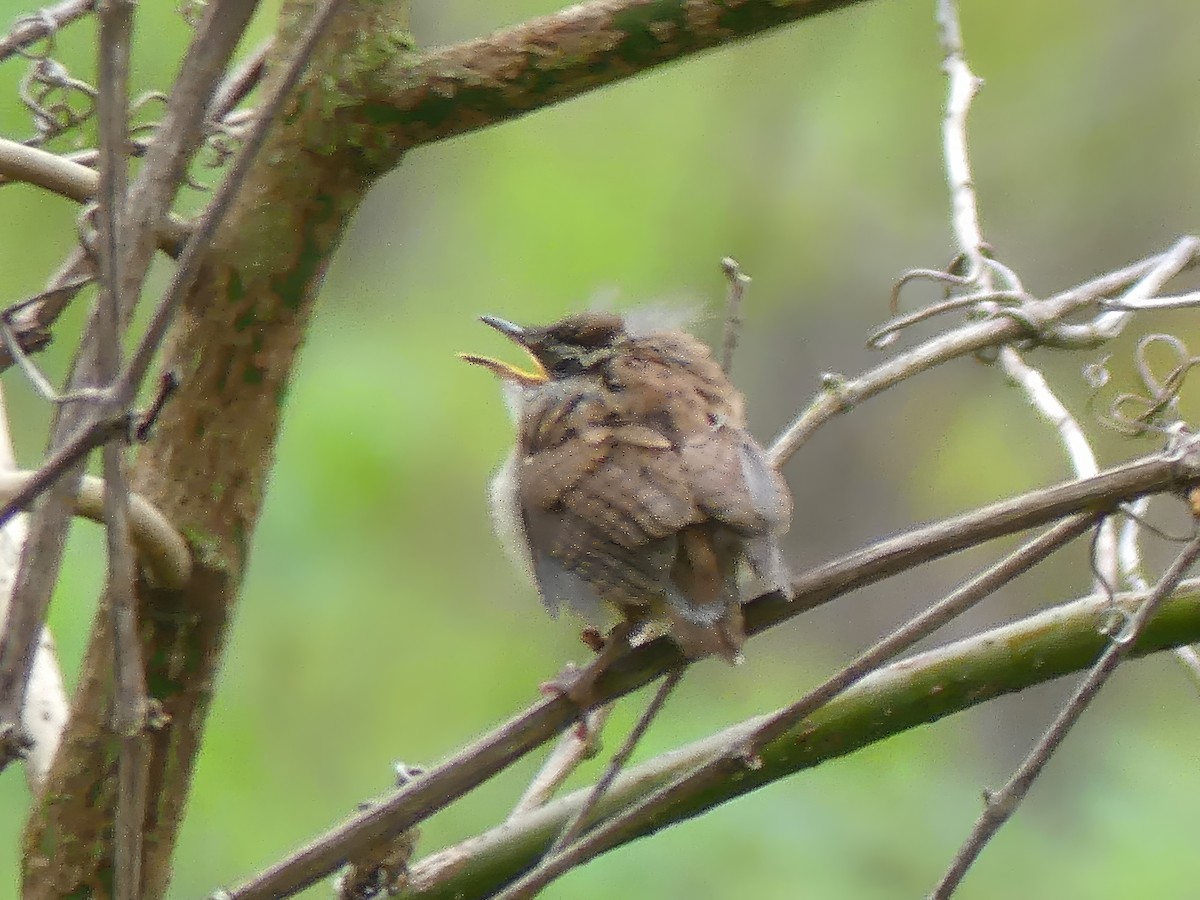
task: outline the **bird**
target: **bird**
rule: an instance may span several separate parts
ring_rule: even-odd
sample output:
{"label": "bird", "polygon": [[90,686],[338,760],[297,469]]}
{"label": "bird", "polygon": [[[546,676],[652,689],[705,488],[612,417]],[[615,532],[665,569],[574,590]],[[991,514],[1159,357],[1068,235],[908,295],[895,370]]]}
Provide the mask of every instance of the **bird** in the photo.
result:
{"label": "bird", "polygon": [[744,591],[756,578],[761,588],[791,593],[779,541],[790,526],[793,504],[789,488],[747,428],[743,398],[705,344],[685,331],[607,312],[584,312],[545,326],[524,327],[490,315],[480,320],[523,348],[533,363],[528,371],[488,356],[460,353],[460,357],[497,375],[515,424],[516,444],[492,482],[490,499],[495,527],[511,556],[532,578],[548,611],[555,616],[565,606],[596,631],[627,636],[648,629],[666,634],[690,660],[715,655],[732,663],[741,662],[745,633],[742,609]]}

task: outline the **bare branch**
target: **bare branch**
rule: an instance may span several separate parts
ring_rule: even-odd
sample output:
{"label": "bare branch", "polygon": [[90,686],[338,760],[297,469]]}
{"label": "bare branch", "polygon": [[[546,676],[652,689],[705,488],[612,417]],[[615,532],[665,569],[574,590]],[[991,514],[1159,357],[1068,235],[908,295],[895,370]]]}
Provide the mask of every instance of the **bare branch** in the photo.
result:
{"label": "bare branch", "polygon": [[720,263],[728,283],[726,309],[726,316],[723,333],[721,360],[722,367],[727,374],[730,372],[742,322],[741,313],[741,306],[746,289],[752,279],[743,273],[737,261],[730,257],[726,257]]}
{"label": "bare branch", "polygon": [[938,0],[937,18],[944,56],[943,67],[948,77],[949,91],[943,123],[943,140],[944,156],[952,200],[952,229],[958,240],[960,249],[967,262],[967,271],[962,277],[965,283],[978,285],[984,290],[991,290],[990,277],[984,256],[984,247],[973,180],[968,160],[966,122],[971,102],[983,83],[970,70],[966,61],[957,15],[952,0]]}
{"label": "bare branch", "polygon": [[[0,137],[0,175],[8,182],[22,182],[32,184],[79,203],[86,203],[95,198],[99,189],[99,174],[93,169],[59,155]],[[177,255],[189,229],[189,224],[173,214],[168,214],[162,220],[158,229],[158,245],[172,256]]]}
{"label": "bare branch", "polygon": [[[900,535],[812,569],[795,580],[791,602],[776,593],[762,595],[744,606],[748,634],[754,634],[851,591],[907,569],[992,538],[1030,528],[1084,510],[1100,513],[1138,495],[1176,489],[1200,478],[1200,462],[1187,455],[1149,457],[1090,478],[1043,489]],[[543,700],[481,738],[378,805],[335,828],[228,894],[231,900],[261,900],[288,895],[329,874],[360,849],[422,821],[564,729],[577,715],[571,700],[560,696]],[[677,648],[665,638],[634,648],[613,661],[597,680],[593,689],[598,702],[603,703],[641,687],[671,669],[688,664]]]}
{"label": "bare branch", "polygon": [[[130,530],[140,563],[145,569],[150,580],[155,586],[177,590],[186,584],[190,576],[192,562],[187,542],[174,529],[169,520],[142,496],[133,493],[130,498]],[[105,493],[105,482],[98,477],[85,475],[81,480],[78,491],[72,498],[73,514],[104,524],[103,500]],[[0,471],[0,503],[27,491],[28,484],[36,477],[36,473],[27,471]]]}
{"label": "bare branch", "polygon": [[118,396],[128,402],[132,400],[145,376],[177,309],[199,276],[208,243],[225,217],[280,111],[305,69],[313,51],[337,9],[340,0],[323,0],[295,45],[284,75],[258,109],[239,154],[189,238],[171,281],[151,316],[142,338],[115,387]]}
{"label": "bare branch", "polygon": [[[643,837],[791,775],[848,754],[900,732],[1088,667],[1105,643],[1097,628],[1111,609],[1109,597],[1094,595],[902,660],[874,672],[762,749],[759,768],[742,766],[736,778],[714,782],[709,789],[672,808],[667,816],[627,839]],[[530,814],[428,856],[414,864],[410,873],[408,900],[489,895],[531,867],[592,789],[586,787]],[[752,731],[769,717],[762,715],[642,764],[620,776],[596,813],[608,819],[719,756],[734,757]],[[1188,580],[1154,619],[1133,651],[1137,654],[1156,652],[1200,635],[1200,581]],[[1144,599],[1144,594],[1119,596],[1118,603],[1127,608]]]}
{"label": "bare branch", "polygon": [[268,38],[235,70],[224,79],[215,92],[207,113],[207,118],[211,121],[222,121],[261,83],[266,71],[266,60],[274,45],[274,38]]}
{"label": "bare branch", "polygon": [[[975,578],[873,646],[853,662],[792,705],[759,721],[733,746],[595,828],[579,842],[555,854],[559,841],[555,842],[549,858],[498,896],[504,900],[524,900],[533,896],[558,876],[641,832],[665,816],[672,807],[687,803],[687,799],[710,789],[714,783],[734,776],[740,771],[761,767],[761,755],[766,746],[883,664],[962,613],[1087,530],[1095,519],[1090,515],[1079,515],[1063,522]],[[575,817],[578,821],[595,803],[586,801]]]}
{"label": "bare branch", "polygon": [[1022,320],[1003,315],[980,322],[973,322],[929,340],[898,355],[854,379],[830,375],[822,392],[774,441],[769,450],[769,457],[776,466],[781,466],[827,421],[852,409],[862,402],[915,375],[949,360],[1030,337],[1029,323],[1053,323],[1127,287],[1152,272],[1176,274],[1192,262],[1200,241],[1186,236],[1167,252],[1104,275],[1042,301],[1027,304],[1021,309]]}
{"label": "bare branch", "polygon": [[[22,713],[21,726],[29,741],[25,766],[27,779],[32,790],[38,791],[58,748],[69,711],[53,640],[47,627],[42,630],[34,656]],[[24,518],[16,518],[0,529],[0,632],[6,628],[21,550],[28,532]],[[6,409],[0,393],[0,482],[16,470],[16,460],[11,441]]]}
{"label": "bare branch", "polygon": [[1150,297],[1144,299],[1132,298],[1123,298],[1103,301],[1101,305],[1104,309],[1123,311],[1138,311],[1167,310],[1189,308],[1200,305],[1200,292],[1190,292],[1183,295]]}
{"label": "bare branch", "polygon": [[[29,483],[26,496],[0,510],[0,524],[39,493],[46,491],[30,524],[30,535],[24,547],[9,627],[0,639],[0,730],[12,726],[23,703],[33,649],[48,607],[51,590],[60,566],[70,508],[86,455],[93,449],[128,432],[128,419],[125,412],[150,361],[144,351],[141,358],[135,356],[117,383],[110,407],[122,411],[116,418],[97,417],[95,410],[59,406],[51,439],[51,456]],[[124,228],[122,284],[117,288],[122,323],[132,314],[156,241],[157,227],[176,191],[186,163],[197,144],[208,99],[254,9],[256,0],[216,0],[207,7],[206,15],[182,65],[161,128],[161,137],[147,154],[130,194]],[[69,379],[70,389],[102,386],[97,374],[97,353],[100,341],[97,310],[87,327]],[[0,768],[13,755],[0,749]],[[135,380],[130,378],[132,365],[142,367]]]}
{"label": "bare branch", "polygon": [[85,16],[93,9],[95,0],[66,0],[55,6],[41,10],[37,13],[19,18],[9,33],[0,40],[0,63],[45,38],[51,38],[60,29]]}
{"label": "bare branch", "polygon": [[1181,239],[1132,287],[1113,303],[1100,305],[1112,307],[1090,323],[1056,325],[1051,336],[1053,346],[1063,349],[1092,349],[1120,334],[1139,304],[1159,294],[1165,285],[1182,272],[1194,266],[1200,257],[1200,240],[1188,236]]}
{"label": "bare branch", "polygon": [[652,721],[657,715],[683,676],[684,669],[677,669],[668,673],[625,741],[613,756],[601,777],[573,820],[566,824],[562,832],[551,845],[545,865],[551,865],[555,854],[559,853],[576,839],[587,823],[587,818],[626,763]]}
{"label": "bare branch", "polygon": [[781,26],[857,4],[860,0],[746,0],[733,7],[718,0],[590,0],[478,39],[430,51],[415,60],[398,52],[374,81],[370,103],[392,108],[397,114],[397,149],[402,151],[512,119],[650,69]]}
{"label": "bare branch", "polygon": [[589,710],[576,728],[566,730],[526,789],[509,815],[510,819],[517,818],[545,805],[581,762],[594,756],[598,749],[599,735],[612,711],[614,704],[606,704]]}
{"label": "bare branch", "polygon": [[[960,252],[969,270],[962,280],[985,296],[994,291],[993,267],[1000,265],[985,257],[977,200],[968,154],[967,119],[972,101],[982,83],[971,71],[967,62],[954,0],[940,0],[937,7],[937,19],[944,56],[943,65],[949,84],[948,96],[943,123],[943,150],[948,183],[952,200],[952,226]],[[1013,346],[1007,345],[1000,349],[999,361],[1006,375],[1021,388],[1034,409],[1054,426],[1077,477],[1088,477],[1100,471],[1095,455],[1081,427],[1054,392],[1041,372],[1027,363]],[[1097,574],[1097,590],[1113,592],[1117,580],[1116,535],[1111,522],[1101,522],[1094,546],[1093,561]],[[1007,288],[1017,297],[1027,297],[1015,274],[1003,266],[1002,271]],[[1013,307],[1019,311],[1027,299]]]}
{"label": "bare branch", "polygon": [[930,900],[946,900],[954,893],[968,869],[994,834],[1013,813],[1066,735],[1124,657],[1130,653],[1156,610],[1181,582],[1188,570],[1200,555],[1200,538],[1195,538],[1176,558],[1150,594],[1140,604],[1135,615],[1115,634],[1096,663],[1034,749],[1000,791],[987,794],[984,812],[942,879],[930,895]]}
{"label": "bare branch", "polygon": [[95,170],[69,160],[58,154],[0,137],[0,174],[9,182],[24,182],[42,187],[49,191],[79,203],[87,202],[96,196],[100,177]]}
{"label": "bare branch", "polygon": [[[137,900],[142,894],[143,823],[147,801],[147,760],[143,734],[148,708],[144,670],[137,626],[134,593],[136,570],[130,535],[130,501],[121,445],[109,441],[102,452],[105,477],[104,510],[108,551],[108,591],[115,680],[111,727],[119,738],[118,789],[114,828],[114,896],[119,900]],[[129,59],[133,22],[133,0],[101,0],[98,10],[99,28],[98,96],[100,165],[98,270],[100,286],[96,372],[106,386],[116,378],[121,364],[124,248],[122,241],[128,183],[127,152]],[[107,396],[98,403],[100,417],[114,413]]]}
{"label": "bare branch", "polygon": [[[257,0],[214,0],[208,4],[170,92],[170,99],[156,132],[156,138],[145,156],[136,181],[130,191],[125,268],[122,295],[131,308],[136,303],[156,241],[156,234],[185,175],[187,164],[201,141],[205,115],[217,85],[257,5]],[[130,311],[122,309],[123,318],[127,318]]]}

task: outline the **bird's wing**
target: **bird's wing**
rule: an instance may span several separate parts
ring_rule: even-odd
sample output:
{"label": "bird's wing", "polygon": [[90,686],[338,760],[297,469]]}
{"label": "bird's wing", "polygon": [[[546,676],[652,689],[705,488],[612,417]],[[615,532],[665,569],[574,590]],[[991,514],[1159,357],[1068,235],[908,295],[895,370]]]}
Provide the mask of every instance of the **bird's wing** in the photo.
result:
{"label": "bird's wing", "polygon": [[789,493],[781,477],[768,462],[764,451],[744,429],[728,426],[717,426],[705,432],[689,436],[681,445],[680,457],[695,494],[697,504],[704,512],[743,535],[750,537],[785,532],[790,521],[792,503]]}
{"label": "bird's wing", "polygon": [[778,540],[788,529],[792,512],[791,496],[779,473],[770,465],[763,450],[744,429],[728,426],[718,426],[706,433],[695,435],[681,446],[681,453],[695,491],[697,506],[714,519],[742,536],[741,549],[753,570],[768,589],[778,589],[790,597],[790,579]]}
{"label": "bird's wing", "polygon": [[553,425],[530,433],[526,455],[518,467],[522,510],[533,553],[533,568],[545,600],[552,608],[565,601],[591,621],[599,599],[641,605],[669,590],[669,574],[676,550],[676,532],[705,517],[694,502],[678,450],[664,434],[647,423],[623,421],[608,414],[606,407],[578,404],[571,418],[557,417]]}

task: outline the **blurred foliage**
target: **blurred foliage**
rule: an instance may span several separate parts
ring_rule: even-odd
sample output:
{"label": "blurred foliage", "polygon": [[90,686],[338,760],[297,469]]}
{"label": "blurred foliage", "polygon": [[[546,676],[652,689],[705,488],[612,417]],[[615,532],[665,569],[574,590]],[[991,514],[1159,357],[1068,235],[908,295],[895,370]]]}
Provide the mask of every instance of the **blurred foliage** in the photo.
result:
{"label": "blurred foliage", "polygon": [[[862,339],[884,317],[890,282],[907,267],[945,264],[951,249],[938,129],[944,93],[930,3],[873,3],[704,56],[512,123],[415,152],[370,195],[331,270],[300,367],[178,854],[172,897],[196,897],[240,879],[336,822],[389,783],[391,762],[432,763],[533,699],[539,682],[582,653],[572,623],[551,621],[508,565],[490,531],[484,491],[512,433],[495,384],[455,359],[455,351],[509,352],[474,316],[487,311],[537,323],[614,295],[617,306],[681,298],[704,309],[704,334],[718,333],[723,289],[716,260],[732,254],[754,278],[736,376],[750,398],[752,424],[766,440],[816,391],[820,371],[857,372],[874,360]],[[1200,21],[1188,0],[1154,3],[965,4],[964,28],[971,65],[987,82],[970,121],[973,158],[986,235],[1034,293],[1046,293],[1163,248],[1200,219]],[[892,898],[920,896],[935,882],[977,815],[981,786],[1002,781],[1064,696],[1059,684],[894,739],[611,855],[551,887],[546,897]],[[1189,842],[1200,779],[1195,691],[1168,659],[1128,665],[969,877],[964,898],[1186,896],[1200,869]],[[1053,436],[995,370],[963,360],[873,402],[825,430],[788,466],[798,505],[790,555],[800,567],[924,520],[1067,475]],[[977,552],[848,598],[752,645],[740,670],[705,662],[690,675],[640,750],[643,758],[794,697],[878,633],[961,580],[988,556]],[[0,233],[0,283],[6,303],[36,290],[69,245],[75,208],[28,187],[4,187]],[[67,672],[73,679],[103,568],[101,533],[78,526],[51,617]],[[557,8],[554,3],[415,2],[414,31],[424,45],[453,42]],[[419,852],[427,852],[499,820],[537,763],[535,759],[429,822]],[[143,5],[134,71],[137,89],[168,87],[187,32],[169,6]],[[1079,553],[1003,592],[969,628],[1085,591],[1090,577]],[[17,843],[29,797],[13,771],[0,782],[0,894],[16,895]],[[48,413],[13,372],[4,380],[22,459],[35,463]],[[0,66],[0,134],[24,138],[32,127],[15,100],[22,62]],[[1034,354],[1081,412],[1083,357]],[[91,72],[89,23],[61,38],[59,58],[82,76]],[[73,311],[40,361],[54,374],[64,370],[81,315]],[[1108,462],[1149,449],[1105,434],[1099,444]],[[1148,322],[1195,341],[1191,313]],[[1112,349],[1114,377],[1128,378],[1131,337]],[[607,740],[614,745],[637,713],[632,700],[616,715]],[[5,22],[30,8],[0,0]],[[272,11],[264,11],[254,39],[269,33]]]}

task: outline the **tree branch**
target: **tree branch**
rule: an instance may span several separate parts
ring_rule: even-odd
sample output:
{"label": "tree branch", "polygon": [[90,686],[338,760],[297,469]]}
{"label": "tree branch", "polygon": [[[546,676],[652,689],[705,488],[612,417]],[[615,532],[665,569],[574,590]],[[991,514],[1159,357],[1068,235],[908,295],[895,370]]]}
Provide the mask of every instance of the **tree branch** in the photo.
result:
{"label": "tree branch", "polygon": [[735,4],[716,0],[592,0],[462,44],[433,50],[414,61],[394,59],[379,72],[365,98],[377,120],[391,123],[398,149],[404,150],[506,121],[692,55],[741,40],[770,29],[859,4],[860,0],[744,0]]}
{"label": "tree branch", "polygon": [[[747,633],[753,635],[844,594],[920,564],[1000,536],[1017,532],[1081,511],[1102,512],[1141,494],[1173,490],[1200,479],[1200,462],[1194,450],[1183,456],[1146,458],[1086,479],[1039,490],[896,536],[806,572],[793,582],[794,599],[789,601],[776,592],[760,596],[744,606]],[[337,867],[363,849],[412,827],[553,737],[577,718],[579,712],[566,696],[546,698],[479,739],[377,805],[344,822],[230,893],[231,900],[262,900],[286,896],[333,872]],[[637,689],[687,662],[675,645],[664,637],[633,649],[609,662],[592,689],[600,704]]]}
{"label": "tree branch", "polygon": [[[780,779],[1004,695],[1019,692],[1089,667],[1108,642],[1100,628],[1111,610],[1107,595],[1094,595],[904,660],[875,672],[760,749],[752,767],[742,764],[739,778],[714,781],[706,789],[675,804],[653,823],[643,822],[637,831],[622,836],[622,843],[657,832]],[[418,861],[411,870],[407,898],[425,900],[488,896],[536,862],[566,822],[584,802],[591,789],[583,788],[542,808]],[[598,817],[610,818],[682,776],[744,744],[748,735],[769,717],[765,716],[745,721],[718,734],[641,764],[619,777],[597,809]],[[1161,607],[1131,651],[1138,657],[1200,639],[1200,580],[1188,581]],[[1145,594],[1118,595],[1122,608],[1133,608]]]}
{"label": "tree branch", "polygon": [[1115,635],[1101,624],[1096,629],[1098,635],[1106,640],[1102,653],[1037,745],[1000,791],[986,794],[984,811],[943,877],[930,895],[930,900],[948,900],[960,884],[968,869],[995,833],[1013,813],[1064,738],[1122,660],[1140,645],[1140,638],[1147,630],[1156,612],[1176,588],[1200,554],[1200,537],[1193,539],[1178,555],[1153,590],[1141,599],[1134,612],[1127,612],[1128,620]]}

